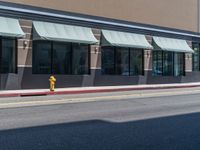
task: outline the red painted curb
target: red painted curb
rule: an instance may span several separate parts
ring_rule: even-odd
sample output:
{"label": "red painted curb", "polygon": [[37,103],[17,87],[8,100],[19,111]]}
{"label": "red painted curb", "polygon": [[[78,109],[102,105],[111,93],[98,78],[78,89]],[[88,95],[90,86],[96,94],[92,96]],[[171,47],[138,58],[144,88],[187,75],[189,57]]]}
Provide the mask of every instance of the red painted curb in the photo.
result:
{"label": "red painted curb", "polygon": [[0,98],[13,97],[19,97],[21,95],[18,93],[8,93],[6,94],[0,94]]}
{"label": "red painted curb", "polygon": [[142,87],[126,88],[109,89],[102,89],[86,90],[69,91],[58,91],[50,92],[52,91],[46,92],[35,92],[19,93],[21,92],[17,93],[12,93],[0,94],[0,98],[11,97],[23,97],[34,96],[38,96],[55,95],[61,95],[78,94],[95,93],[112,92],[128,91],[141,90],[146,90],[163,89],[180,88],[187,88],[196,87],[200,87],[200,85],[185,85],[181,86],[174,86],[158,87],[160,86],[156,87]]}

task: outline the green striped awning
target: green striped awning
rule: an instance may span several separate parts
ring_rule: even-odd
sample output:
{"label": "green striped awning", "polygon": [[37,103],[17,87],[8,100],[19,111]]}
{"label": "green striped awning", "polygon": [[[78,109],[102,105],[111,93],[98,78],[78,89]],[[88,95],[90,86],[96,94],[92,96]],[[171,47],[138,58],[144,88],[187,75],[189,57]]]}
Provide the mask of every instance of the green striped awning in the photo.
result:
{"label": "green striped awning", "polygon": [[171,51],[176,52],[192,53],[194,52],[189,46],[186,41],[187,40],[175,39],[171,38],[159,37],[154,36],[153,39],[154,45],[154,49],[157,50]]}
{"label": "green striped awning", "polygon": [[98,42],[96,38],[94,36],[91,28],[82,27],[78,26],[67,25],[63,24],[52,23],[46,22],[34,21],[33,23],[34,31],[33,36],[33,40],[42,40],[59,41],[66,42],[79,43],[90,44],[94,44]]}
{"label": "green striped awning", "polygon": [[20,26],[19,21],[17,19],[2,17],[0,17],[0,36],[6,37],[21,38],[25,36],[25,34],[22,30]]}
{"label": "green striped awning", "polygon": [[125,47],[134,48],[147,49],[151,49],[153,48],[149,43],[145,37],[145,35],[138,34],[125,32],[121,32],[108,30],[102,30],[102,34],[101,45],[104,46],[108,46]]}

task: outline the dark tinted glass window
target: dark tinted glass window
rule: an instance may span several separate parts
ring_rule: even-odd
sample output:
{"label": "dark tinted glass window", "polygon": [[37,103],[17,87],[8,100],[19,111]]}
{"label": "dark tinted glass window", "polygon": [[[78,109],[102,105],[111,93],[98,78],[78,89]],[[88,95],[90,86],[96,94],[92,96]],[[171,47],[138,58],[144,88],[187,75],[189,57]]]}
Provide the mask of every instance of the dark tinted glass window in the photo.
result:
{"label": "dark tinted glass window", "polygon": [[58,42],[38,41],[34,41],[33,52],[33,73],[40,74],[68,74],[73,75],[71,74],[78,75],[89,74],[90,72],[90,67],[89,62],[90,56],[89,45],[81,44],[77,44]]}
{"label": "dark tinted glass window", "polygon": [[102,73],[105,74],[111,74],[109,75],[115,74],[115,55],[114,48],[108,47],[106,49],[105,47],[102,51]]}
{"label": "dark tinted glass window", "polygon": [[163,75],[168,76],[173,76],[173,52],[163,52]]}
{"label": "dark tinted glass window", "polygon": [[193,46],[193,50],[194,50],[192,62],[194,63],[192,63],[193,65],[193,71],[199,71],[200,69],[200,44],[198,43],[193,43],[192,46]]}
{"label": "dark tinted glass window", "polygon": [[184,58],[185,54],[183,53],[174,53],[174,76],[179,76],[184,75],[185,72],[184,71],[185,68],[184,67],[185,60],[184,62],[185,56]]}
{"label": "dark tinted glass window", "polygon": [[117,48],[116,51],[116,74],[119,75],[129,75],[129,50],[125,48]]}
{"label": "dark tinted glass window", "polygon": [[16,41],[12,39],[1,39],[2,46],[1,53],[1,63],[0,72],[3,73],[15,73],[17,72],[16,67],[17,69],[16,58]]}
{"label": "dark tinted glass window", "polygon": [[181,76],[185,74],[185,63],[184,58],[185,60],[185,54],[183,53],[179,53],[163,51],[154,51],[153,54],[153,62],[152,66],[153,70],[153,75],[173,76]]}
{"label": "dark tinted glass window", "polygon": [[163,75],[163,69],[162,65],[163,65],[162,55],[162,51],[154,51],[153,54],[153,66],[152,64],[153,71],[153,75],[159,75],[157,76],[162,75]]}
{"label": "dark tinted glass window", "polygon": [[143,67],[144,69],[143,64],[143,52],[144,51],[140,50],[131,49],[130,52],[130,75],[142,75],[143,73]]}
{"label": "dark tinted glass window", "polygon": [[89,49],[88,45],[78,44],[73,44],[73,60],[72,65],[73,63],[72,67],[73,66],[72,68],[73,74],[77,75],[80,74],[89,74]]}
{"label": "dark tinted glass window", "polygon": [[51,71],[51,42],[47,42],[41,41],[43,42],[36,42],[34,43],[33,56],[33,73],[44,74],[49,74],[53,73]]}
{"label": "dark tinted glass window", "polygon": [[53,46],[53,64],[52,68],[53,70],[53,74],[70,74],[71,72],[71,57],[72,53],[71,48],[71,44],[69,43],[54,43]]}
{"label": "dark tinted glass window", "polygon": [[102,72],[103,74],[114,75],[123,75],[127,76],[132,75],[130,76],[139,75],[143,75],[144,69],[143,64],[144,66],[143,59],[143,50],[139,49],[122,48],[112,47],[102,47]]}

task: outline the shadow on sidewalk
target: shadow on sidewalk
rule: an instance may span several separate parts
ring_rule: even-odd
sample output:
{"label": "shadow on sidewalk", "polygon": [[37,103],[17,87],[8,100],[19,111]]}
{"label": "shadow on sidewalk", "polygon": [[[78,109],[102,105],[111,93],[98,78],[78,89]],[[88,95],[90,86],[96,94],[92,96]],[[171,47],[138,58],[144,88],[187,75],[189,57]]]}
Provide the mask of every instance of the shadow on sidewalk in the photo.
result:
{"label": "shadow on sidewalk", "polygon": [[108,122],[99,120],[95,120],[79,122],[59,124],[26,128],[8,130],[0,131],[0,150],[198,150],[200,146],[200,113],[193,113],[195,114],[190,114],[168,117],[129,122],[117,123]]}

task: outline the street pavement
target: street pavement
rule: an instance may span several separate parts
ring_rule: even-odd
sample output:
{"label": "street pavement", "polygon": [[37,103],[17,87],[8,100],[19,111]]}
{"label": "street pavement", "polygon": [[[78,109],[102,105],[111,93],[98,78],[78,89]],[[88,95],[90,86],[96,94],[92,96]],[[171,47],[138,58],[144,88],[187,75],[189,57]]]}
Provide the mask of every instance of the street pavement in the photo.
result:
{"label": "street pavement", "polygon": [[198,150],[200,146],[200,88],[185,88],[181,89],[150,90],[140,91],[135,91],[108,93],[69,95],[50,96],[40,97],[6,98],[0,99],[0,150]]}

